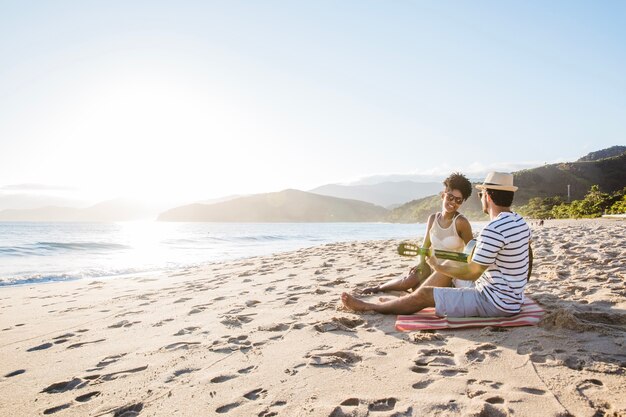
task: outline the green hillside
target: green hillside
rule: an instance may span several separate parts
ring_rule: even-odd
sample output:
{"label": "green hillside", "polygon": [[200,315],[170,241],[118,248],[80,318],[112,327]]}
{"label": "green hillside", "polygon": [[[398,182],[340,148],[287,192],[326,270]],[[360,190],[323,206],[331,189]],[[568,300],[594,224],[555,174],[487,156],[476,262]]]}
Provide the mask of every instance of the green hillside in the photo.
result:
{"label": "green hillside", "polygon": [[[514,173],[514,182],[519,188],[515,195],[513,208],[527,204],[530,198],[562,197],[563,202],[567,200],[568,184],[570,188],[570,200],[576,200],[584,198],[593,185],[598,185],[600,191],[607,193],[618,191],[626,187],[626,147],[614,146],[614,147],[591,153],[575,162],[544,165],[536,168],[519,171]],[[391,211],[387,220],[394,222],[424,222],[431,213],[438,211],[441,207],[441,198],[437,195],[427,197],[409,202]],[[471,220],[485,220],[489,218],[482,211],[475,189],[470,197],[459,210]],[[610,158],[596,159],[609,154]],[[621,152],[618,156],[614,154]]]}
{"label": "green hillside", "polygon": [[570,185],[570,200],[582,199],[590,189],[592,185],[598,185],[600,190],[604,192],[612,192],[622,189],[626,184],[626,151],[618,156],[598,160],[573,162],[547,165],[541,167],[515,172],[515,183],[519,188],[516,194],[516,199],[515,203],[519,205],[524,204],[532,197],[550,197],[559,196],[567,200],[567,186]]}

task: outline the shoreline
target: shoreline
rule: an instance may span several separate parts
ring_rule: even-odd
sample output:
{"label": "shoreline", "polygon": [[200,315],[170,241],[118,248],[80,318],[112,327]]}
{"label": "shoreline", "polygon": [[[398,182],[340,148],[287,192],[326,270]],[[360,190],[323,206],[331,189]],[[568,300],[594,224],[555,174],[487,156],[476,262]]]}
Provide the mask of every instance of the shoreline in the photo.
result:
{"label": "shoreline", "polygon": [[626,415],[626,400],[621,394],[626,388],[626,274],[624,241],[626,222],[612,219],[546,221],[543,227],[533,226],[534,269],[527,293],[546,308],[546,316],[540,326],[512,328],[486,328],[403,333],[394,329],[395,317],[344,311],[338,295],[405,273],[413,262],[394,253],[398,240],[330,243],[294,251],[205,265],[161,274],[121,279],[81,280],[0,288],[0,407],[8,415],[111,416],[133,411],[137,416],[202,415],[309,415],[314,416],[531,415],[561,416]]}

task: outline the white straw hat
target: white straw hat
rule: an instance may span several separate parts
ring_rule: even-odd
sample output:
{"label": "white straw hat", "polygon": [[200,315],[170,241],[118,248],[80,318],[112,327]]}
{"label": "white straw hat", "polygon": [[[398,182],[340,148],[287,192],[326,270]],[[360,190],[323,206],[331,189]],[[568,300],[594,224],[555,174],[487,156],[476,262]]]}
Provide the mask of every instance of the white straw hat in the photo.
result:
{"label": "white straw hat", "polygon": [[476,188],[481,190],[488,189],[500,190],[509,191],[515,191],[519,188],[513,185],[513,175],[509,173],[491,172],[487,174],[486,178],[483,183],[476,185]]}

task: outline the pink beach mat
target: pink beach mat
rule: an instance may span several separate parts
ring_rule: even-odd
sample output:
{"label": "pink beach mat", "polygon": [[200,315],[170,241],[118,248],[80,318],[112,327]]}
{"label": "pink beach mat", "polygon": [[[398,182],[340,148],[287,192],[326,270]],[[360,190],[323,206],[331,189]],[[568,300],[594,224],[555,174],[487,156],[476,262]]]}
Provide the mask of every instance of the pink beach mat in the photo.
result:
{"label": "pink beach mat", "polygon": [[541,306],[531,299],[526,297],[519,314],[507,317],[494,317],[490,318],[480,317],[468,317],[464,318],[444,317],[435,316],[435,308],[426,308],[415,314],[411,315],[398,315],[395,326],[397,330],[402,331],[446,329],[452,329],[474,327],[484,327],[488,326],[501,327],[506,327],[536,325],[541,319],[545,312]]}

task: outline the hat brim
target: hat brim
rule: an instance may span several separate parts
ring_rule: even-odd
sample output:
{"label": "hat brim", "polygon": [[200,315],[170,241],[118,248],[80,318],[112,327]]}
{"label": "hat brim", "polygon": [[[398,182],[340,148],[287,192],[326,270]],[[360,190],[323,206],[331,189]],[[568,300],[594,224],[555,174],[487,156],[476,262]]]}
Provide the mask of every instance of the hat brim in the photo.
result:
{"label": "hat brim", "polygon": [[518,187],[514,186],[485,184],[479,184],[475,186],[475,188],[480,190],[491,189],[497,190],[510,191],[514,192],[517,191]]}

